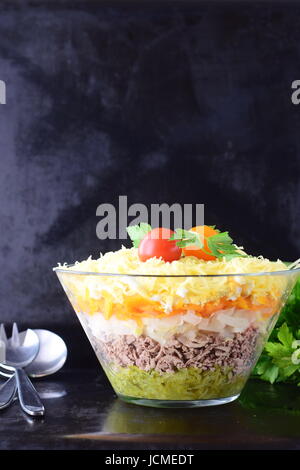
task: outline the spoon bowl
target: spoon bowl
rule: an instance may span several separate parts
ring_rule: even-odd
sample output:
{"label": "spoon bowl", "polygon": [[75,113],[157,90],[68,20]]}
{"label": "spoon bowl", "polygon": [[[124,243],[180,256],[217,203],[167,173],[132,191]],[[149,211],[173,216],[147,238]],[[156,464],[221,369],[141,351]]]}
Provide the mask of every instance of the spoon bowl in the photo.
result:
{"label": "spoon bowl", "polygon": [[65,343],[60,336],[48,330],[42,329],[34,329],[35,334],[38,336],[40,345],[39,351],[35,358],[25,369],[26,373],[32,377],[42,377],[50,375],[61,369],[65,362],[67,357],[67,348]]}

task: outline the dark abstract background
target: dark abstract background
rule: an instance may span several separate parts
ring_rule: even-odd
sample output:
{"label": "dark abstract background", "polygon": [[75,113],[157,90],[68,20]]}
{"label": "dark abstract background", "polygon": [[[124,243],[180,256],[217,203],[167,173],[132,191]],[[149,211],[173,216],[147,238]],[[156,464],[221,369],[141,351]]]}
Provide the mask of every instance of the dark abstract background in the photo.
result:
{"label": "dark abstract background", "polygon": [[51,268],[59,262],[72,262],[119,246],[119,241],[99,241],[96,236],[96,207],[103,202],[117,203],[119,195],[128,195],[128,203],[205,203],[205,222],[230,231],[236,242],[243,245],[248,252],[289,260],[299,258],[300,244],[299,212],[300,190],[299,180],[300,108],[291,103],[291,82],[300,78],[300,5],[292,3],[218,2],[95,2],[86,0],[81,2],[69,1],[3,2],[0,7],[0,78],[7,83],[7,105],[0,105],[0,201],[1,247],[0,320],[10,324],[14,319],[29,326],[79,329],[77,321]]}

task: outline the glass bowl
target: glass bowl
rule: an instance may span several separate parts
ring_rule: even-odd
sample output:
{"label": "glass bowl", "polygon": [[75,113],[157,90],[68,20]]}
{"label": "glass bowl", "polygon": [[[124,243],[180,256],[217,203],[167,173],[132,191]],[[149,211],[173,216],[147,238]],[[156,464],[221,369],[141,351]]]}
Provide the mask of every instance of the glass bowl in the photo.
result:
{"label": "glass bowl", "polygon": [[[233,274],[203,275],[142,275],[84,272],[78,271],[71,266],[54,268],[54,269],[103,368],[116,394],[124,401],[141,405],[159,407],[195,407],[216,405],[230,402],[238,398],[251,372],[255,365],[285,303],[299,275],[300,268],[285,271]],[[162,287],[174,293],[172,297],[161,297]],[[149,289],[158,295],[147,296]]]}

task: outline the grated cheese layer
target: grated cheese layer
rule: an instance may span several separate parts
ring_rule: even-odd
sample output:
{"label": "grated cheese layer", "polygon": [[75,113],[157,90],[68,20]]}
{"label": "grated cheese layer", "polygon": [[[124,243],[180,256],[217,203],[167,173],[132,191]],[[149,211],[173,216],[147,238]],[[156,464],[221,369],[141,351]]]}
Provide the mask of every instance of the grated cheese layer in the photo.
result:
{"label": "grated cheese layer", "polygon": [[[293,277],[284,275],[238,276],[244,273],[271,273],[277,271],[288,271],[287,267],[281,260],[271,261],[262,257],[237,257],[228,261],[220,259],[212,261],[204,261],[192,256],[188,256],[172,262],[166,262],[161,259],[152,258],[144,262],[139,261],[137,248],[123,248],[114,252],[108,252],[97,259],[89,258],[70,267],[65,267],[66,271],[80,271],[96,273],[109,273],[124,274],[124,276],[97,276],[57,272],[65,288],[73,299],[91,302],[104,298],[109,302],[121,304],[129,297],[138,295],[143,298],[153,302],[159,302],[166,315],[172,312],[173,307],[179,303],[203,305],[208,302],[217,301],[225,298],[233,301],[239,298],[251,297],[251,302],[255,304],[267,304],[272,299],[279,300],[288,285],[289,279]],[[234,276],[210,277],[184,277],[189,275],[207,275],[210,274],[237,274]],[[130,277],[125,274],[133,274],[153,275],[154,277]],[[157,275],[181,275],[182,277],[155,277]]]}

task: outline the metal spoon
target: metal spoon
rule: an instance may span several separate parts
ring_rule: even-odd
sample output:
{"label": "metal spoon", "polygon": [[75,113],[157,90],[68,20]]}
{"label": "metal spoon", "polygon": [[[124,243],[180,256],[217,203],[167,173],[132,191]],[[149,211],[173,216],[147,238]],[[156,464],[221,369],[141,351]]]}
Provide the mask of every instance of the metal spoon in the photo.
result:
{"label": "metal spoon", "polygon": [[23,410],[27,413],[35,416],[44,414],[44,408],[35,389],[23,368],[30,364],[38,354],[40,345],[39,342],[39,338],[35,332],[29,329],[23,333],[18,333],[17,325],[14,323],[12,336],[6,343],[6,364],[11,367],[15,368],[15,376],[20,404]]}
{"label": "metal spoon", "polygon": [[[25,369],[26,373],[32,377],[41,377],[50,375],[58,371],[65,363],[67,356],[67,348],[65,343],[60,336],[50,331],[42,329],[33,330],[39,339],[40,345],[39,351],[33,362],[30,363]],[[1,386],[0,389],[0,409],[8,406],[12,400],[15,392],[11,385],[9,390],[6,391],[5,397],[1,392]],[[0,374],[9,378],[13,372],[10,368],[5,368],[5,372],[0,370]],[[8,383],[6,382],[3,387]]]}

